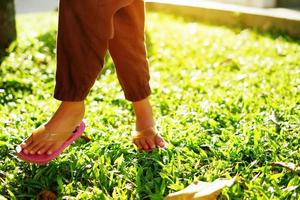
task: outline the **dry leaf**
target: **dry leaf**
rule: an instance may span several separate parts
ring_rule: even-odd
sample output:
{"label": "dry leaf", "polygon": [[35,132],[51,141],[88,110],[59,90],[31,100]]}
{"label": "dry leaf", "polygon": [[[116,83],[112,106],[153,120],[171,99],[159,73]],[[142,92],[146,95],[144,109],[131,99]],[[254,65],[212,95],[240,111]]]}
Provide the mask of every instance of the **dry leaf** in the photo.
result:
{"label": "dry leaf", "polygon": [[40,200],[55,200],[57,199],[55,194],[53,192],[49,191],[44,191],[40,192],[37,196],[37,199]]}
{"label": "dry leaf", "polygon": [[194,183],[182,190],[174,193],[169,194],[166,198],[166,200],[215,200],[217,197],[221,192],[223,188],[227,186],[228,187],[232,186],[235,181],[236,177],[233,178],[228,180],[224,180],[218,179],[213,182],[204,182],[200,181],[196,183]]}
{"label": "dry leaf", "polygon": [[270,164],[273,166],[278,166],[283,167],[289,170],[293,173],[299,176],[300,176],[300,172],[298,172],[300,169],[300,167],[295,167],[297,166],[293,163],[278,162],[274,162]]}

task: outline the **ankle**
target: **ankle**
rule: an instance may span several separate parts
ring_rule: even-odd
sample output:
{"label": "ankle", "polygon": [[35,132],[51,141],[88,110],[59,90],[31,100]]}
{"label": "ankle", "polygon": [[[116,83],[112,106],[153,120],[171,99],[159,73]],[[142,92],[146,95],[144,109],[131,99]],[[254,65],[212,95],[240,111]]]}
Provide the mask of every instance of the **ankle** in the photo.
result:
{"label": "ankle", "polygon": [[57,110],[51,118],[45,125],[47,128],[52,129],[75,125],[80,124],[84,116],[85,112],[85,107],[84,102],[62,102]]}
{"label": "ankle", "polygon": [[79,115],[85,112],[85,106],[84,101],[80,101],[82,102],[62,102],[57,111],[61,112],[62,113],[72,113],[72,115],[76,115],[77,114]]}
{"label": "ankle", "polygon": [[150,119],[146,120],[145,119],[139,120],[137,118],[136,123],[136,131],[141,131],[147,129],[147,128],[155,126],[155,123],[154,119]]}

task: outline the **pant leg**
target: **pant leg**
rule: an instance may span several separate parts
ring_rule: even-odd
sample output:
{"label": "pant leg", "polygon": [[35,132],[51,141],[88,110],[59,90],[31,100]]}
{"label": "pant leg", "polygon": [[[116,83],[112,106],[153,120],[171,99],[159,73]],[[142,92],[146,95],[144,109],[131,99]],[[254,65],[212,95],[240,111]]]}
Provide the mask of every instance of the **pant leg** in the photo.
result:
{"label": "pant leg", "polygon": [[148,62],[146,56],[146,50],[144,40],[144,25],[145,17],[144,6],[144,2],[140,0],[134,0],[131,4],[118,10],[114,16],[114,36],[109,42],[109,50],[115,65],[119,81],[125,94],[125,98],[130,101],[138,101],[143,99],[150,95],[151,91],[149,83],[150,78],[148,66]]}
{"label": "pant leg", "polygon": [[104,58],[108,45],[108,40],[113,37],[113,16],[116,11],[130,3],[133,0],[88,0],[83,2],[82,0],[72,0],[71,2],[67,0],[60,0],[59,11],[59,21],[57,41],[57,59],[56,84],[54,94],[54,98],[63,101],[80,101],[85,99],[88,94],[90,89],[93,85],[103,66]]}

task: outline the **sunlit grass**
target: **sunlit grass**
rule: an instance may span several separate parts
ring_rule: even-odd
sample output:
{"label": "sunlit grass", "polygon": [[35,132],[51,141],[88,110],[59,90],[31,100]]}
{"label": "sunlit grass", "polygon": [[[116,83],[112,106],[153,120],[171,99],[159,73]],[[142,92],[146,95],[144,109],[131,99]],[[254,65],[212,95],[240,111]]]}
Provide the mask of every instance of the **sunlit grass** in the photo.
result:
{"label": "sunlit grass", "polygon": [[56,13],[46,14],[24,15],[18,17],[18,43],[11,47],[11,52],[5,59],[0,68],[0,118],[0,194],[7,199],[35,198],[39,192],[46,190],[54,192],[61,198],[92,199],[161,199],[169,193],[181,189],[196,180],[210,181],[238,175],[238,182],[232,187],[223,191],[221,199],[299,199],[300,181],[298,176],[283,168],[270,166],[273,161],[291,162],[299,165],[300,97],[299,93],[300,73],[300,41],[293,40],[285,35],[260,34],[249,30],[242,30],[201,24],[178,17],[149,12],[147,20],[147,41],[151,74],[151,84],[153,92],[151,99],[153,105],[158,127],[169,143],[168,150],[149,153],[137,152],[130,143],[130,133],[133,129],[133,114],[131,106],[124,98],[110,59],[87,99],[87,111],[85,120],[88,126],[85,133],[92,140],[88,143],[78,140],[57,159],[46,166],[28,165],[16,159],[14,147],[37,126],[49,119],[59,103],[51,98],[55,82],[55,59]]}

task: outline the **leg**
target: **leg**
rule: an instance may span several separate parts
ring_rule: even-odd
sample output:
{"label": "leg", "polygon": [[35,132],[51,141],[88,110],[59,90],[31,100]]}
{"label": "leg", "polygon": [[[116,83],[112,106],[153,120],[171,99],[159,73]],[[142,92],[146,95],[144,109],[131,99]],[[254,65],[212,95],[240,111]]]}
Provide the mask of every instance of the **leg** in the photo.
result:
{"label": "leg", "polygon": [[56,84],[54,97],[59,100],[64,101],[80,101],[84,100],[103,66],[104,58],[108,45],[108,39],[112,38],[114,33],[113,26],[113,17],[116,11],[122,7],[130,3],[133,0],[100,0],[102,1],[90,0],[83,3],[82,0],[73,0],[71,4],[68,0],[60,0],[59,17],[59,29],[57,41],[57,63]]}
{"label": "leg", "polygon": [[71,4],[68,0],[61,0],[59,10],[59,22],[57,42],[57,60],[56,83],[54,95],[55,98],[62,101],[80,101],[84,100],[103,66],[104,58],[107,48],[107,38],[101,37],[99,26],[101,26],[98,21],[97,16],[98,9],[97,1],[88,1],[84,3],[79,0],[73,0]]}
{"label": "leg", "polygon": [[[134,111],[136,116],[136,130],[138,131],[142,131],[154,126],[155,124],[153,117],[152,110],[148,97],[144,99],[136,102],[133,102]],[[155,148],[155,147],[159,147],[163,148],[165,146],[165,142],[163,138],[158,134],[154,133],[155,135],[151,136],[147,135],[147,137],[143,137],[138,139],[134,139],[134,144],[138,146],[141,149],[147,150],[151,150]]]}
{"label": "leg", "polygon": [[[63,132],[66,140],[70,137],[73,131],[83,118],[85,109],[84,105],[84,101],[97,76],[102,68],[104,58],[107,48],[107,42],[112,30],[107,23],[102,23],[112,20],[108,19],[102,21],[98,19],[99,9],[103,11],[103,7],[99,8],[96,1],[88,1],[84,3],[80,0],[73,0],[71,4],[68,0],[60,0],[59,15],[59,22],[57,44],[57,61],[56,84],[54,96],[57,99],[63,101],[53,116],[44,126],[49,130],[59,133]],[[33,132],[38,135],[34,140],[31,135],[21,146],[25,153],[36,154],[42,154],[46,153],[50,154],[61,146],[62,142],[51,142],[41,139],[43,135],[42,131],[36,132],[41,129],[37,129]],[[101,13],[100,17],[113,15],[113,13]],[[116,8],[106,9],[107,10],[113,10]]]}
{"label": "leg", "polygon": [[[146,57],[146,51],[144,41],[144,22],[145,18],[144,13],[144,2],[139,0],[135,0],[130,5],[122,8],[114,15],[114,37],[109,42],[109,50],[115,64],[119,81],[125,94],[126,99],[133,102],[136,118],[136,127],[137,131],[146,129],[154,125],[154,121],[150,104],[147,97],[151,94],[149,83],[150,78],[149,74],[148,63]],[[157,146],[164,147],[164,141],[159,134],[154,137],[143,138],[133,142],[139,147],[148,150]]]}

